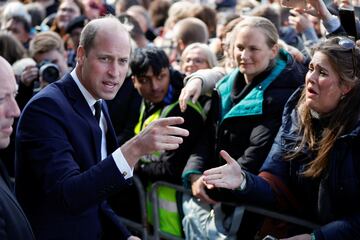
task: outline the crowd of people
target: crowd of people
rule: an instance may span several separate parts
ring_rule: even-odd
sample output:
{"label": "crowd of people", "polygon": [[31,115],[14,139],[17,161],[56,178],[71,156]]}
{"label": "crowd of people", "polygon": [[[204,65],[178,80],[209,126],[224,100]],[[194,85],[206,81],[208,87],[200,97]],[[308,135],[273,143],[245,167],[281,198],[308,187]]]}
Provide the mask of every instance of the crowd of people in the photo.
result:
{"label": "crowd of people", "polygon": [[[154,182],[163,181],[183,187],[183,193],[167,186],[158,187],[160,231],[187,239],[250,239],[335,240],[360,239],[360,153],[356,144],[360,144],[360,40],[359,1],[323,0],[292,1],[260,0],[182,1],[162,0],[63,0],[21,1],[0,1],[0,239],[102,239],[141,239],[141,233],[123,224],[124,219],[143,223],[138,185],[133,183],[135,177],[140,180],[142,191],[147,192],[146,205],[149,225],[152,224],[152,200],[149,195]],[[265,215],[252,213],[241,207],[250,205],[311,222],[311,227],[273,219]],[[346,21],[338,14],[344,9],[354,17]]]}

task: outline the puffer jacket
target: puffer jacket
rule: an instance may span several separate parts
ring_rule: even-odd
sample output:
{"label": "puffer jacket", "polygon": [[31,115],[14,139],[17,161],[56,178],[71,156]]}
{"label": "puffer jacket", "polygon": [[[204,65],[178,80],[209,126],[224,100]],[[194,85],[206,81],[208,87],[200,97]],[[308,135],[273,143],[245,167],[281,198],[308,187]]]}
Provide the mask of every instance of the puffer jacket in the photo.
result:
{"label": "puffer jacket", "polygon": [[[352,131],[343,135],[337,139],[334,146],[329,159],[329,164],[326,173],[320,177],[315,179],[305,177],[301,174],[304,170],[309,162],[314,158],[315,154],[307,149],[302,150],[301,155],[293,160],[285,160],[283,157],[295,150],[301,140],[298,131],[298,115],[296,107],[302,89],[300,88],[290,99],[284,110],[283,119],[283,123],[276,138],[269,154],[260,171],[271,174],[283,182],[300,205],[296,212],[301,216],[318,223],[321,227],[314,232],[317,240],[345,240],[360,239],[360,135],[360,120]],[[272,189],[268,183],[263,178],[250,173],[246,172],[247,185],[245,190],[236,192],[237,196],[255,204],[265,205],[273,207],[279,203],[274,199],[280,199],[274,192],[283,192],[279,189]]]}
{"label": "puffer jacket", "polygon": [[[281,117],[285,103],[291,95],[299,86],[303,84],[306,68],[302,65],[294,61],[292,57],[285,51],[280,51],[278,58],[274,67],[256,76],[250,84],[246,85],[243,74],[237,69],[235,70],[218,82],[216,89],[212,96],[211,108],[208,114],[206,125],[206,131],[204,131],[199,143],[195,149],[195,153],[190,156],[182,176],[184,185],[189,187],[189,176],[192,174],[202,174],[203,171],[212,167],[221,165],[225,162],[219,159],[219,153],[222,149],[228,151],[241,165],[245,169],[257,174],[270,149],[277,132],[281,124]],[[234,94],[235,88],[238,94],[235,101]]]}

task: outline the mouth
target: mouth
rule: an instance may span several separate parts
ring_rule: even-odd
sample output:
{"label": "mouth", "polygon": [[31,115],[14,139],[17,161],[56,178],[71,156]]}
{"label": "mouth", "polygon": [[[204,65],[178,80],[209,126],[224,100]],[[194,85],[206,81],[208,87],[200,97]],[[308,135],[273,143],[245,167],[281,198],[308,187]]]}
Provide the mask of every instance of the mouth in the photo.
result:
{"label": "mouth", "polygon": [[157,92],[153,92],[152,95],[153,96],[157,98],[158,97],[162,96],[162,92],[158,91]]}
{"label": "mouth", "polygon": [[107,81],[103,81],[103,85],[108,89],[111,90],[115,88],[117,88],[115,87],[119,84],[117,82]]}
{"label": "mouth", "polygon": [[307,88],[307,92],[312,95],[318,95],[318,93],[312,88]]}
{"label": "mouth", "polygon": [[240,61],[240,65],[246,67],[251,65],[251,63],[241,62]]}
{"label": "mouth", "polygon": [[5,126],[1,127],[1,132],[7,136],[10,136],[12,134],[13,130],[12,125],[7,125],[9,126]]}

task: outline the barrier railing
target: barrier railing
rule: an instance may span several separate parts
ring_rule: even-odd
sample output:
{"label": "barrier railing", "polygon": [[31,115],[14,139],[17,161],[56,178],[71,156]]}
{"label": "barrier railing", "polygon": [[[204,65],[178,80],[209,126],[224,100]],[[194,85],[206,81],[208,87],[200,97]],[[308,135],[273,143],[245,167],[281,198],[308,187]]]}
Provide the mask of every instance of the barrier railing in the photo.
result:
{"label": "barrier railing", "polygon": [[[185,193],[191,194],[191,191],[181,186],[162,181],[158,181],[153,183],[151,187],[151,196],[153,207],[153,234],[152,238],[155,240],[161,239],[176,240],[180,240],[184,239],[161,231],[160,227],[159,216],[159,199],[157,193],[157,189],[161,186],[165,186],[173,188],[177,191]],[[224,204],[235,206],[241,206],[247,211],[268,217],[286,222],[310,229],[315,229],[319,227],[319,225],[309,221],[287,214],[281,213],[271,210],[256,206],[250,205],[237,205],[233,203],[225,203]]]}

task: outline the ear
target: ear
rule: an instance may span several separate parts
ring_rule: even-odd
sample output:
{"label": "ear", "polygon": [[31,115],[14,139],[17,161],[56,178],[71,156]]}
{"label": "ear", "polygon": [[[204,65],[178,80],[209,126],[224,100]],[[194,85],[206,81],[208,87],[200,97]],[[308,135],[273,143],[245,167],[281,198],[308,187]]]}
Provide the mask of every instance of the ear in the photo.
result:
{"label": "ear", "polygon": [[85,55],[85,48],[84,50],[83,46],[79,46],[77,49],[77,63],[80,65],[82,65],[84,61]]}
{"label": "ear", "polygon": [[276,43],[271,49],[271,59],[273,59],[278,55],[279,49],[279,47],[280,49],[279,44]]}
{"label": "ear", "polygon": [[178,47],[181,53],[186,47],[182,39],[178,39],[177,41]]}
{"label": "ear", "polygon": [[134,87],[136,82],[135,76],[134,77],[132,74],[131,79],[132,80]]}
{"label": "ear", "polygon": [[138,90],[139,85],[138,82],[137,80],[136,82],[136,78],[133,74],[131,77],[131,78],[134,88]]}
{"label": "ear", "polygon": [[345,85],[345,84],[340,87],[341,88],[342,96],[343,96],[350,92],[353,87],[348,85]]}

